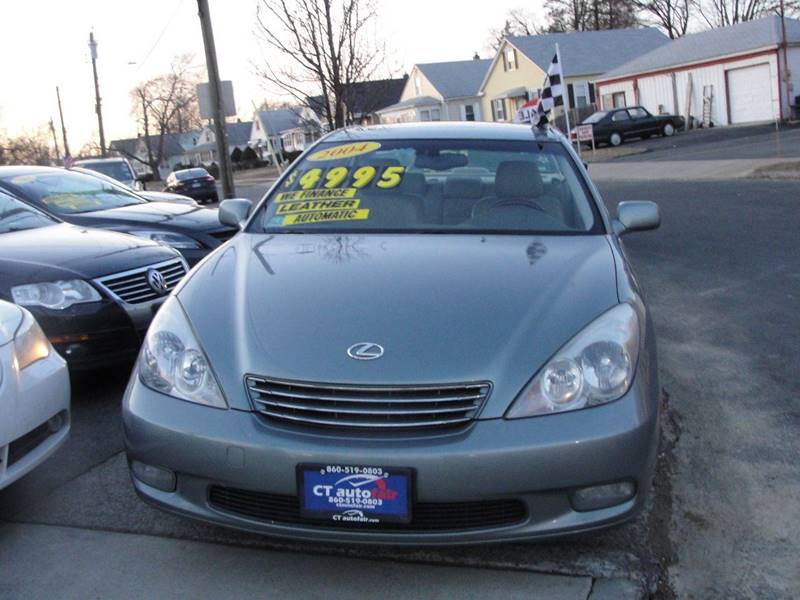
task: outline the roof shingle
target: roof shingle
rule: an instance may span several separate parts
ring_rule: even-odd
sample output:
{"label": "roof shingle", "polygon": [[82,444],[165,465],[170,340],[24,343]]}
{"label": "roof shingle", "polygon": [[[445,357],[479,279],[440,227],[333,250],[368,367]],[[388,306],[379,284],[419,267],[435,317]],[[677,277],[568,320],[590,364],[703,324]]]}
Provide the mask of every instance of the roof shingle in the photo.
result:
{"label": "roof shingle", "polygon": [[492,61],[488,59],[473,59],[469,60],[434,63],[416,64],[417,68],[421,71],[437,91],[447,100],[453,98],[477,96],[484,77]]}

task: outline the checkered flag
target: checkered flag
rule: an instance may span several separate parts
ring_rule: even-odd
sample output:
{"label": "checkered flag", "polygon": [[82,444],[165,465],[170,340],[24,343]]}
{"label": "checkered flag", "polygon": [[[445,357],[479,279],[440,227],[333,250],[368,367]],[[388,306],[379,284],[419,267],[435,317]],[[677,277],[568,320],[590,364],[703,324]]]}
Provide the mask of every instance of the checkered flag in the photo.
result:
{"label": "checkered flag", "polygon": [[538,111],[540,115],[545,116],[556,106],[561,106],[565,103],[563,99],[562,68],[559,59],[558,51],[556,52],[548,69],[545,83],[540,96],[538,106]]}

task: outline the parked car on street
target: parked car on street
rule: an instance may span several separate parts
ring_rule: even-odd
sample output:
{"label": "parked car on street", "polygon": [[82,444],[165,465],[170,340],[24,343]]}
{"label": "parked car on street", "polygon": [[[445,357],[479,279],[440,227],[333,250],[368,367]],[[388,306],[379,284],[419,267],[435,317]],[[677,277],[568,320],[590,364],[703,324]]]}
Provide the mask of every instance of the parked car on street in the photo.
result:
{"label": "parked car on street", "polygon": [[[633,138],[641,138],[646,139],[654,135],[661,135],[669,138],[678,130],[683,129],[685,125],[685,120],[682,116],[670,115],[653,115],[642,106],[634,106],[595,112],[584,120],[582,124],[592,124],[595,143],[607,143],[613,146],[618,146],[626,140]],[[576,132],[573,128],[571,133],[572,139],[576,138]]]}
{"label": "parked car on street", "polygon": [[219,198],[217,190],[215,178],[204,168],[190,168],[175,171],[169,174],[165,183],[164,191],[188,196],[202,203],[218,202]]}
{"label": "parked car on street", "polygon": [[155,191],[151,191],[143,189],[135,189],[121,183],[101,173],[80,167],[73,167],[69,170],[100,178],[125,187],[130,191],[140,197],[152,202],[170,202],[192,206],[196,207],[198,204],[195,200],[187,196],[165,192]]}
{"label": "parked car on street", "polygon": [[141,189],[141,183],[137,178],[135,171],[128,160],[122,157],[115,157],[111,158],[104,158],[84,159],[76,160],[73,164],[74,167],[79,167],[96,172],[111,178],[131,189]]}
{"label": "parked car on street", "polygon": [[42,463],[65,442],[70,430],[70,384],[65,361],[55,351],[30,312],[9,302],[0,301],[0,416],[0,491]]}
{"label": "parked car on street", "polygon": [[171,246],[181,252],[191,267],[210,252],[236,234],[237,229],[219,223],[217,210],[162,202],[148,202],[124,187],[96,177],[65,169],[45,167],[8,167],[0,167],[0,187],[52,216],[73,224],[125,232]]}
{"label": "parked car on street", "polygon": [[0,190],[0,299],[15,302],[33,313],[50,342],[69,363],[71,369],[85,369],[133,362],[155,311],[183,277],[188,269],[182,257],[173,249],[140,237],[63,223]]}
{"label": "parked car on street", "polygon": [[223,201],[219,218],[243,232],[191,273],[160,310],[150,328],[123,400],[124,434],[134,485],[141,498],[169,511],[218,524],[273,535],[339,543],[458,544],[550,537],[608,526],[627,520],[644,504],[654,470],[658,438],[659,393],[654,329],[619,236],[659,226],[658,206],[649,202],[623,202],[612,220],[566,138],[548,129],[489,123],[406,124],[339,130],[321,139],[294,162],[257,206],[241,199]]}

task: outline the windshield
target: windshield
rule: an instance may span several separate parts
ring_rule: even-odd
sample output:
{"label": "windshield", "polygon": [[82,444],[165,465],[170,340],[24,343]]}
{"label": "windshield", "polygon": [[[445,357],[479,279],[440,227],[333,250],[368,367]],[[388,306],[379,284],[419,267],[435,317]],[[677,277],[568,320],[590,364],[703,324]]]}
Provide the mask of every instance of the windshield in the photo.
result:
{"label": "windshield", "polygon": [[68,215],[116,208],[137,204],[143,204],[147,201],[136,196],[124,188],[107,180],[84,174],[70,171],[58,171],[57,170],[5,177],[3,181],[10,189],[19,191],[20,195],[40,204],[57,214]]}
{"label": "windshield", "polygon": [[585,119],[582,123],[585,124],[589,124],[596,123],[603,119],[608,113],[607,111],[599,111],[601,112],[596,112],[591,115]]}
{"label": "windshield", "polygon": [[0,234],[38,228],[53,225],[57,223],[55,220],[20,201],[6,194],[0,192]]}
{"label": "windshield", "polygon": [[393,140],[377,142],[322,143],[291,168],[282,184],[273,190],[251,225],[252,230],[268,232],[338,232],[539,233],[572,234],[602,232],[602,226],[595,206],[571,157],[561,144],[552,142],[477,140]]}
{"label": "windshield", "polygon": [[123,161],[78,161],[75,166],[80,166],[100,173],[122,182],[135,180],[135,177],[127,163]]}
{"label": "windshield", "polygon": [[210,174],[204,169],[200,168],[193,168],[195,169],[190,169],[178,171],[175,172],[175,175],[178,180],[184,180],[205,177]]}

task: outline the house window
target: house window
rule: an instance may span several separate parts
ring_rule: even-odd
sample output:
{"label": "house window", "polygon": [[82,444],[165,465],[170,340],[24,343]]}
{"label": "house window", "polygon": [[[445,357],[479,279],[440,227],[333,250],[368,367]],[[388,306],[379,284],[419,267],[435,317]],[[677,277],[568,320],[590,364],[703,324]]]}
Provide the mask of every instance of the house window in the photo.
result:
{"label": "house window", "polygon": [[493,120],[496,121],[506,121],[505,104],[504,99],[494,99],[491,104],[492,108]]}
{"label": "house window", "polygon": [[515,48],[508,48],[503,52],[503,57],[504,71],[515,71],[518,67],[517,54]]}
{"label": "house window", "polygon": [[573,84],[573,107],[579,108],[588,106],[590,103],[588,85],[584,82],[577,82]]}
{"label": "house window", "polygon": [[420,121],[441,121],[441,113],[440,109],[426,109],[420,111]]}
{"label": "house window", "polygon": [[617,92],[613,94],[613,107],[616,108],[625,107],[626,103],[625,92]]}
{"label": "house window", "polygon": [[464,107],[464,121],[476,121],[475,114],[475,110],[473,104],[465,104]]}

